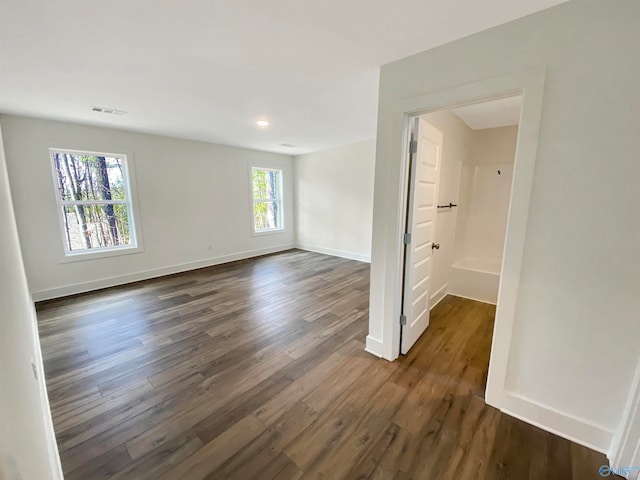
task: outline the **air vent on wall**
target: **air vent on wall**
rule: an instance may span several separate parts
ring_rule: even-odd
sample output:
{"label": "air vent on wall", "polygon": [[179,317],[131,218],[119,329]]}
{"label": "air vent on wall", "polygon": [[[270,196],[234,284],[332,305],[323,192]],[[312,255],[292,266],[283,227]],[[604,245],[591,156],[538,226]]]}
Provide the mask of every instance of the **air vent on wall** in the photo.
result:
{"label": "air vent on wall", "polygon": [[102,113],[121,116],[127,114],[127,112],[125,111],[111,108],[98,106],[92,106],[91,109],[92,111]]}

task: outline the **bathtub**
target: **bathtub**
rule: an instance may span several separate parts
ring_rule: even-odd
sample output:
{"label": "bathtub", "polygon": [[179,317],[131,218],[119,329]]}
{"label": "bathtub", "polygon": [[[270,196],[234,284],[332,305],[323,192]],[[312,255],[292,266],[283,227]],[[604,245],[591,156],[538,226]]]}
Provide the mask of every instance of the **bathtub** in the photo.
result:
{"label": "bathtub", "polygon": [[458,296],[492,304],[497,304],[500,275],[501,261],[466,258],[458,260],[453,264],[449,283],[448,293],[452,295]]}

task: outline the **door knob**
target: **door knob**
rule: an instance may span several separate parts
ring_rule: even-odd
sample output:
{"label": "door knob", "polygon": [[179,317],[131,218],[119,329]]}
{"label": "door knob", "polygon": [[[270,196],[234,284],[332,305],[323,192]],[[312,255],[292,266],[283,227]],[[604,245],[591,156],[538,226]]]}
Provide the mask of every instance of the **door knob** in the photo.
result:
{"label": "door knob", "polygon": [[432,249],[438,249],[440,248],[440,244],[436,243],[432,243]]}

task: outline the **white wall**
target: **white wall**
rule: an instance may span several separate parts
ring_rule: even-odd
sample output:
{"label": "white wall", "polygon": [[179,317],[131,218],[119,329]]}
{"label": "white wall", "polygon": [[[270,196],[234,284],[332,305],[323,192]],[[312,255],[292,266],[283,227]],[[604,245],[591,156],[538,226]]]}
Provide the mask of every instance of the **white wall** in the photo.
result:
{"label": "white wall", "polygon": [[[457,260],[471,258],[495,265],[495,269],[499,271],[503,250],[517,136],[517,126],[474,130],[448,109],[424,115],[423,118],[443,133],[443,141],[439,182],[438,205],[457,204],[455,209],[438,209],[435,230],[435,240],[441,248],[433,252],[431,307],[435,306],[450,290],[452,266]],[[497,174],[498,168],[502,174]]]}
{"label": "white wall", "polygon": [[[443,142],[441,156],[441,164],[438,188],[438,205],[459,204],[459,192],[461,168],[468,160],[473,140],[473,130],[451,111],[445,110],[427,114],[423,118],[443,134]],[[434,251],[433,256],[431,294],[431,308],[447,294],[452,265],[455,259],[458,207],[450,209],[438,209],[435,225],[435,242],[440,244],[440,249]]]}
{"label": "white wall", "polygon": [[513,172],[517,135],[517,127],[513,126],[472,131],[472,141],[468,158],[463,166],[460,187],[460,199],[458,211],[458,226],[455,259],[473,259],[494,266],[498,272],[502,261]]}
{"label": "white wall", "polygon": [[[292,247],[294,243],[293,175],[293,157],[205,143],[74,124],[3,115],[1,120],[4,133],[7,163],[28,280],[35,299],[42,299],[179,271]],[[133,159],[137,186],[137,200],[140,214],[136,221],[141,224],[144,252],[108,258],[63,263],[63,246],[59,226],[48,151],[49,147],[124,153]],[[285,232],[252,236],[249,170],[252,165],[283,168]]]}
{"label": "white wall", "polygon": [[371,140],[295,157],[297,243],[300,248],[365,261],[370,261],[371,243],[371,231],[373,208],[373,190],[375,159],[375,141]]}
{"label": "white wall", "polygon": [[[63,479],[48,404],[34,308],[28,289],[13,212],[2,141],[2,132],[0,132],[0,229],[2,236],[0,243],[0,462],[0,478],[10,480],[48,480]],[[32,361],[39,376],[36,380],[32,371]]]}
{"label": "white wall", "polygon": [[501,127],[481,129],[473,131],[474,139],[474,151],[469,163],[484,165],[502,163],[514,164],[518,130],[518,125]]}
{"label": "white wall", "polygon": [[624,477],[630,480],[638,480],[640,477],[640,456],[640,356],[639,356],[629,398],[623,412],[624,421],[618,430],[615,435],[611,452],[611,466],[615,468],[635,467],[634,472],[625,472]]}
{"label": "white wall", "polygon": [[598,1],[584,0],[564,4],[382,67],[381,74],[374,208],[370,329],[367,346],[371,350],[389,340],[389,322],[395,321],[386,309],[396,294],[386,287],[395,282],[395,246],[386,233],[397,228],[401,152],[390,147],[401,144],[395,113],[398,104],[414,97],[545,65],[546,83],[525,248],[507,372],[507,387],[513,398],[520,398],[522,409],[515,413],[548,429],[584,442],[606,451],[614,430],[618,428],[637,357],[637,343],[640,336],[640,249],[640,218],[636,207],[640,205],[639,118],[640,91],[637,87],[640,70],[636,52],[640,37],[637,21],[640,16],[640,3],[635,0]]}

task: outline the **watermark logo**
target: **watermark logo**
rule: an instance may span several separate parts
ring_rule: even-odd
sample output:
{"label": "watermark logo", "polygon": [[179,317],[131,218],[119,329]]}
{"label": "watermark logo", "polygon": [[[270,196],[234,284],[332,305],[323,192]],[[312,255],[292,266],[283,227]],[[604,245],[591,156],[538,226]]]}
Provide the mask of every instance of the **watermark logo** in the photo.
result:
{"label": "watermark logo", "polygon": [[630,466],[614,468],[604,465],[599,468],[599,474],[603,477],[607,477],[611,475],[619,475],[627,477],[634,471],[640,471],[640,466]]}

